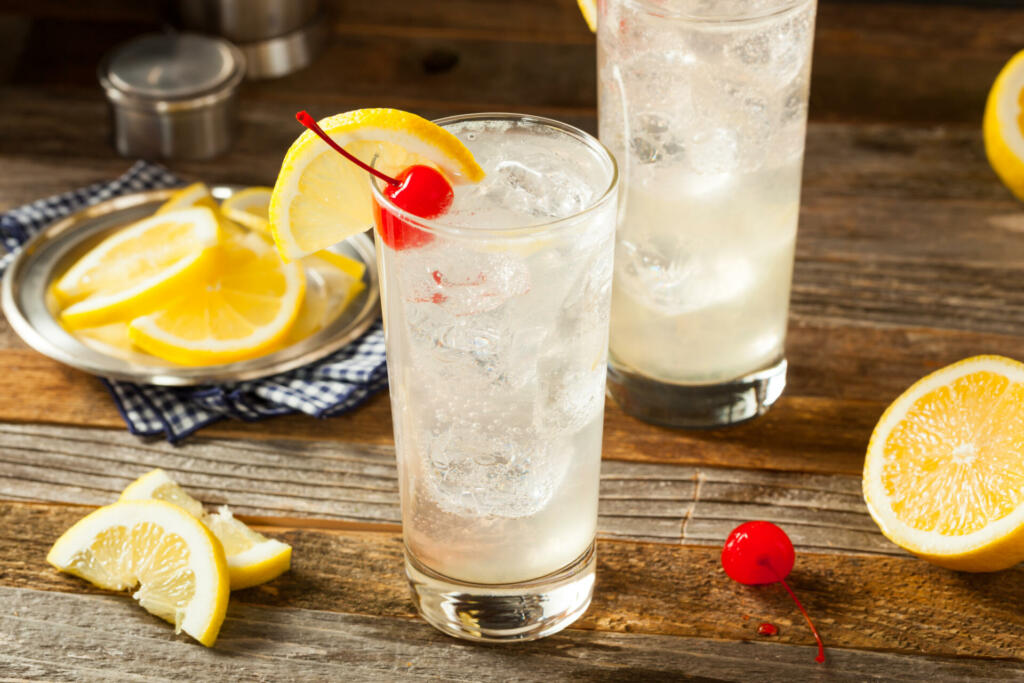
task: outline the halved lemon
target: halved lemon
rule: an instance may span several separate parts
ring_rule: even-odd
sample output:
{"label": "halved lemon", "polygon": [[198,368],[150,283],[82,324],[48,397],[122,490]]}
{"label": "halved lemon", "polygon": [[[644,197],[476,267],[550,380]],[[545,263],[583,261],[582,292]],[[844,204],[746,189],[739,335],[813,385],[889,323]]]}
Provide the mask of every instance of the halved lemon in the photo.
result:
{"label": "halved lemon", "polygon": [[290,546],[279,541],[265,537],[235,518],[226,506],[221,506],[216,514],[205,515],[202,504],[187,493],[162,469],[155,469],[137,479],[126,487],[120,497],[120,501],[157,499],[176,505],[203,522],[221,543],[225,553],[230,579],[231,591],[261,584],[275,578],[289,569],[292,550]]}
{"label": "halved lemon", "polygon": [[863,492],[871,515],[888,538],[905,549],[940,566],[967,571],[997,571],[1024,561],[1024,364],[1001,356],[977,356],[955,363],[921,379],[895,400],[879,420],[869,443],[863,474]]}
{"label": "halved lemon", "polygon": [[[371,192],[367,173],[337,153],[310,131],[305,131],[291,146],[283,162],[272,194],[269,215],[274,241],[285,260],[300,258],[342,241],[371,227],[373,222]],[[425,163],[440,169],[452,183],[474,183],[483,178],[484,173],[467,148],[454,135],[433,123],[411,113],[393,109],[361,109],[340,114],[320,120],[319,125],[336,143],[366,163],[376,162],[376,168],[392,176],[411,165]]]}
{"label": "halved lemon", "polygon": [[59,300],[73,303],[62,311],[61,320],[68,328],[93,327],[149,313],[169,295],[189,283],[202,278],[210,265],[219,239],[218,220],[209,208],[198,207],[151,216],[110,236],[78,260],[52,287]]}
{"label": "halved lemon", "polygon": [[198,207],[204,207],[214,210],[218,209],[218,204],[207,186],[201,181],[175,191],[160,207],[156,213],[161,214],[185,208]]}
{"label": "halved lemon", "polygon": [[597,13],[596,0],[577,0],[578,6],[588,26],[592,32],[597,32]]}
{"label": "halved lemon", "polygon": [[983,133],[987,155],[991,165],[1003,182],[1019,199],[1024,200],[1024,50],[1014,56],[1003,68],[996,79],[988,95],[983,122]]}
{"label": "halved lemon", "polygon": [[205,365],[231,362],[256,357],[272,347],[287,334],[299,311],[305,291],[305,275],[299,264],[284,264],[267,240],[255,233],[249,233],[239,238],[225,241],[220,247],[215,270],[208,279],[177,288],[174,297],[164,302],[159,311],[132,320],[129,326],[130,339],[138,347],[156,356],[185,365]]}
{"label": "halved lemon", "polygon": [[47,561],[59,570],[78,576],[104,589],[119,591],[137,588],[132,596],[147,611],[175,625],[176,632],[183,631],[208,647],[214,644],[225,616],[229,594],[228,570],[221,544],[200,521],[180,508],[165,502],[150,500],[116,503],[96,510],[75,524],[58,539],[47,556]]}
{"label": "halved lemon", "polygon": [[223,201],[220,207],[221,212],[226,218],[252,230],[271,235],[269,220],[269,207],[273,189],[268,187],[247,187]]}

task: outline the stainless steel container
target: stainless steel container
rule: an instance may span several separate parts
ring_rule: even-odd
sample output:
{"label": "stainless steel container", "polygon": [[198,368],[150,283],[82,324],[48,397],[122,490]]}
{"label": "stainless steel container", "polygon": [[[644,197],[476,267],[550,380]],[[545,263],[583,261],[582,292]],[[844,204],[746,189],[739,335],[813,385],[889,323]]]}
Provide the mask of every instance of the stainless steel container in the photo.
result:
{"label": "stainless steel container", "polygon": [[178,0],[178,7],[183,25],[187,28],[221,35],[236,43],[247,43],[261,41],[285,35],[306,26],[318,12],[320,0]]}
{"label": "stainless steel container", "polygon": [[245,73],[245,59],[240,50],[227,41],[215,37],[183,33],[143,35],[120,46],[105,57],[98,69],[99,80],[111,105],[115,146],[121,155],[131,157],[197,160],[214,157],[226,151],[232,143],[237,89]]}

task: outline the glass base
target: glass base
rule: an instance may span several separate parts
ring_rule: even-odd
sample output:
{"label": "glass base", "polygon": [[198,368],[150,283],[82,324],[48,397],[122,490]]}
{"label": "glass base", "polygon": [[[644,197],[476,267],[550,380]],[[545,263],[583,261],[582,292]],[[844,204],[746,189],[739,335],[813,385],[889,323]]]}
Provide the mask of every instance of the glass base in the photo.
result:
{"label": "glass base", "polygon": [[720,384],[688,385],[665,383],[608,365],[608,393],[625,412],[644,421],[671,427],[694,428],[712,428],[736,424],[764,414],[782,393],[786,383],[787,361],[783,358],[772,366],[751,374]]}
{"label": "glass base", "polygon": [[511,584],[477,584],[458,581],[440,575],[419,563],[407,548],[405,553],[407,573],[414,603],[423,618],[442,632],[463,639],[482,642],[502,642],[535,640],[555,633],[575,622],[588,608],[592,598],[596,564],[596,554],[593,542],[585,553],[563,569],[531,581]]}

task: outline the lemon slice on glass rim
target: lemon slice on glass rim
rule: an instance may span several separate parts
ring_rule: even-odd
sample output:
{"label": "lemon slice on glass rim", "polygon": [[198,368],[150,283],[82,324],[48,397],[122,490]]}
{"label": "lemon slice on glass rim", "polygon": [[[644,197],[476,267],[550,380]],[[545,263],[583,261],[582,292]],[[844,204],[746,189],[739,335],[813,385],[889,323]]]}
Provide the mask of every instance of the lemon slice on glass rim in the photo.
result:
{"label": "lemon slice on glass rim", "polygon": [[[371,227],[373,223],[372,198],[367,173],[332,149],[311,131],[305,131],[292,144],[283,161],[271,198],[269,217],[275,244],[285,260],[297,259],[342,241]],[[440,169],[451,183],[474,183],[483,178],[484,173],[464,144],[448,131],[414,114],[394,109],[360,109],[322,119],[318,124],[333,141],[365,163],[376,161],[376,169],[392,177],[413,164],[425,164]]]}

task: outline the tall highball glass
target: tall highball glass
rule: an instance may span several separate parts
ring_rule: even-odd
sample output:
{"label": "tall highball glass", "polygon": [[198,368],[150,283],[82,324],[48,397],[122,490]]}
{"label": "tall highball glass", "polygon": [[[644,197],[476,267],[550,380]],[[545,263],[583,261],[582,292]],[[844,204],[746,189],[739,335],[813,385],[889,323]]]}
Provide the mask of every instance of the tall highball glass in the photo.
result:
{"label": "tall highball glass", "polygon": [[785,388],[786,364],[784,349],[799,207],[816,0],[605,0],[598,21],[599,136],[617,157],[622,178],[611,320],[609,390],[625,411],[647,421],[678,427],[712,427],[739,422],[764,413]]}
{"label": "tall highball glass", "polygon": [[435,220],[422,219],[400,209],[375,185],[378,262],[380,267],[390,389],[398,463],[407,574],[419,613],[439,630],[461,638],[484,641],[528,640],[552,634],[576,620],[589,606],[595,574],[594,555],[618,176],[613,158],[594,137],[557,121],[514,114],[482,114],[444,119],[437,123],[465,142],[488,175],[477,185],[456,185],[453,207]]}

